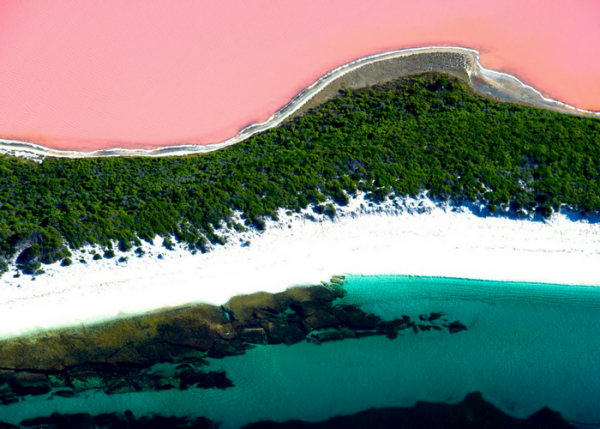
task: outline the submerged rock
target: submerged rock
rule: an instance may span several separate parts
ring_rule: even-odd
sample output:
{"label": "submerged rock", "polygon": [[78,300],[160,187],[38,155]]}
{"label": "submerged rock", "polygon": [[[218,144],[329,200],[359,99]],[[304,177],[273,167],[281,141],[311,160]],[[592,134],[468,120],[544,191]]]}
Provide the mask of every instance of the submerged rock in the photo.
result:
{"label": "submerged rock", "polygon": [[350,338],[356,338],[356,334],[354,331],[347,328],[343,328],[339,329],[331,329],[316,333],[311,334],[307,339],[308,341],[313,343],[320,344],[325,342],[336,341],[342,340]]}
{"label": "submerged rock", "polygon": [[62,374],[55,374],[51,375],[47,375],[50,381],[53,388],[58,388],[67,387],[69,383],[66,377]]}
{"label": "submerged rock", "polygon": [[15,374],[15,371],[9,370],[0,370],[0,386],[1,386],[9,382],[10,378],[11,380]]}
{"label": "submerged rock", "polygon": [[111,385],[105,392],[110,395],[115,394],[119,394],[132,393],[138,391],[137,387],[126,380],[122,380],[124,381],[119,381],[115,384]]}
{"label": "submerged rock", "polygon": [[180,389],[181,385],[181,380],[180,378],[170,377],[164,377],[166,378],[161,378],[157,380],[157,390],[159,390]]}
{"label": "submerged rock", "polygon": [[75,392],[72,390],[56,390],[58,391],[53,391],[52,394],[53,397],[57,397],[70,398],[75,396]]}
{"label": "submerged rock", "polygon": [[544,408],[526,419],[518,419],[503,412],[492,404],[485,401],[479,392],[468,394],[463,401],[457,404],[418,402],[412,407],[402,408],[377,408],[364,411],[351,415],[337,416],[322,422],[308,422],[293,420],[285,422],[261,421],[244,426],[243,429],[398,429],[505,429],[509,428],[538,429],[574,429],[574,427],[565,421],[560,414],[547,408]]}
{"label": "submerged rock", "polygon": [[[334,304],[336,300],[345,296],[346,291],[340,287],[331,285],[296,288],[275,294],[259,293],[235,297],[223,306],[201,305],[83,328],[56,330],[34,338],[0,341],[0,367],[12,369],[0,371],[0,387],[3,380],[11,382],[11,392],[17,396],[48,393],[52,387],[61,391],[55,396],[77,394],[90,390],[102,390],[109,394],[114,394],[182,388],[224,388],[234,386],[225,376],[199,371],[198,367],[209,364],[206,358],[224,358],[243,354],[254,345],[294,344],[307,340],[317,344],[376,335],[397,339],[399,331],[412,328],[415,332],[441,330],[436,323],[442,313],[432,313],[420,316],[421,323],[417,324],[408,316],[385,322],[377,315],[367,313],[355,305]],[[149,371],[156,363],[182,364],[174,373],[156,374]],[[467,328],[457,321],[449,325],[449,333],[455,333]],[[15,372],[34,369],[45,374],[22,373],[14,376]],[[2,404],[16,399],[12,396],[0,397]]]}
{"label": "submerged rock", "polygon": [[12,389],[8,386],[5,387],[1,388],[0,389],[0,405],[8,405],[14,403],[19,402],[19,398]]}
{"label": "submerged rock", "polygon": [[247,328],[243,329],[240,335],[241,340],[247,343],[252,344],[261,344],[263,345],[268,344],[268,337],[265,330],[259,326],[255,328]]}
{"label": "submerged rock", "polygon": [[377,331],[378,335],[384,335],[393,340],[397,338],[399,330],[405,329],[409,326],[406,325],[405,319],[395,319],[389,322],[383,322],[383,321],[378,324]]}
{"label": "submerged rock", "polygon": [[51,383],[47,376],[43,374],[29,373],[19,373],[9,381],[14,393],[21,396],[28,395],[42,395],[51,391]]}
{"label": "submerged rock", "polygon": [[355,330],[375,330],[382,321],[380,317],[373,314],[368,314],[354,306],[334,306],[330,311],[340,322]]}
{"label": "submerged rock", "polygon": [[442,317],[443,315],[443,313],[439,312],[432,312],[427,319],[427,320],[431,322],[436,320]]}
{"label": "submerged rock", "polygon": [[448,327],[450,334],[452,334],[457,333],[468,329],[467,328],[465,325],[458,321],[456,321],[449,324]]}
{"label": "submerged rock", "polygon": [[174,363],[183,363],[187,362],[196,363],[205,363],[205,353],[192,348],[170,345],[170,353]]}
{"label": "submerged rock", "polygon": [[302,326],[306,332],[310,332],[327,328],[337,326],[341,323],[337,318],[324,309],[309,308],[303,310],[305,317],[302,321]]}
{"label": "submerged rock", "polygon": [[217,339],[207,355],[213,358],[223,358],[227,356],[233,356],[245,354],[246,349],[241,340],[234,341],[229,341],[222,339]]}
{"label": "submerged rock", "polygon": [[99,389],[107,387],[107,383],[103,374],[97,371],[85,370],[81,371],[73,372],[69,374],[70,383],[73,388],[75,392],[79,392],[94,389]]}
{"label": "submerged rock", "polygon": [[213,388],[224,389],[235,386],[230,379],[228,379],[225,372],[213,372],[213,371],[206,373],[189,370],[184,372],[180,375],[181,383],[181,391],[193,386],[206,389]]}
{"label": "submerged rock", "polygon": [[183,427],[193,429],[218,429],[219,425],[204,417],[195,418],[181,417],[166,417],[154,415],[136,418],[130,410],[123,413],[118,413],[102,414],[95,416],[88,414],[63,414],[55,413],[46,417],[39,417],[22,421],[20,426],[8,425],[0,422],[0,429],[19,429],[23,427],[32,428],[73,429],[161,429],[176,428]]}
{"label": "submerged rock", "polygon": [[281,344],[292,345],[305,340],[306,334],[301,329],[294,325],[284,324],[278,324],[271,322],[267,322],[262,325],[266,332],[267,332],[269,344]]}

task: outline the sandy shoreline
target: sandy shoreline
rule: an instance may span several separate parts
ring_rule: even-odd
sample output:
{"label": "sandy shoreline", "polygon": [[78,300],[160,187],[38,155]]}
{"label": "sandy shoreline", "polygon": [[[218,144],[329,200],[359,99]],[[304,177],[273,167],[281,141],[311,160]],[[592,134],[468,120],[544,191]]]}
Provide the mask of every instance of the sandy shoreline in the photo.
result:
{"label": "sandy shoreline", "polygon": [[600,272],[594,268],[600,264],[600,224],[580,220],[574,221],[560,213],[547,222],[476,216],[468,209],[435,206],[429,199],[407,199],[371,208],[360,198],[352,201],[350,206],[338,209],[338,217],[333,221],[307,211],[289,216],[282,212],[279,222],[269,222],[266,232],[229,233],[229,242],[209,253],[193,255],[181,246],[171,252],[160,245],[161,239],[155,240],[155,245],[144,244],[147,254],[139,259],[130,251],[128,263],[118,263],[117,258],[92,261],[90,253],[86,255],[87,264],[78,263],[79,252],[74,255],[72,267],[62,267],[57,263],[43,268],[48,272],[34,280],[29,276],[13,277],[13,271],[5,274],[0,283],[0,337],[23,334],[41,328],[73,325],[200,302],[222,305],[232,296],[260,291],[279,292],[291,286],[316,284],[340,273],[363,274],[398,274],[587,285],[600,285]]}
{"label": "sandy shoreline", "polygon": [[481,66],[479,59],[479,52],[473,49],[461,47],[443,47],[434,46],[430,47],[405,49],[377,54],[361,58],[336,68],[320,78],[305,89],[263,123],[253,124],[243,129],[235,136],[223,142],[205,145],[177,145],[154,149],[128,149],[120,148],[100,150],[89,152],[66,151],[50,149],[40,145],[23,141],[0,139],[0,153],[7,153],[19,156],[27,155],[72,158],[123,156],[177,156],[210,152],[239,143],[256,134],[277,126],[300,110],[305,104],[333,82],[345,75],[369,65],[385,61],[415,56],[420,54],[449,53],[462,55],[465,59],[464,70],[468,75],[475,90],[485,96],[507,101],[519,102],[564,113],[596,117],[600,117],[600,113],[577,108],[555,100],[544,97],[540,92],[511,75],[487,69]]}

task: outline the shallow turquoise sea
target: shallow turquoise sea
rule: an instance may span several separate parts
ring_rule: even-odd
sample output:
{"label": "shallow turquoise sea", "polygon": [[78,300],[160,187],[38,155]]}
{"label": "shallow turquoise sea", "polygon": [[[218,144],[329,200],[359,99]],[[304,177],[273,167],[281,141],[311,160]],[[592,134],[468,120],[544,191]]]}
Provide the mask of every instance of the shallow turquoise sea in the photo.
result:
{"label": "shallow turquoise sea", "polygon": [[347,340],[316,345],[305,342],[291,346],[261,346],[248,351],[246,355],[211,361],[210,370],[225,369],[236,387],[224,390],[199,390],[151,392],[108,396],[101,393],[91,393],[72,399],[35,397],[14,405],[0,407],[0,420],[16,423],[26,418],[58,412],[81,412],[96,413],[131,410],[137,415],[156,413],[170,415],[202,415],[223,423],[223,429],[233,428],[262,419],[279,420],[297,419],[316,421],[343,414],[350,414],[373,407],[411,406],[418,400],[457,403],[469,392],[480,391],[486,399],[511,415],[524,418],[545,405],[560,412],[571,422],[600,427],[600,287],[563,286],[559,285],[400,276],[353,276],[347,276],[347,296],[340,302],[359,305],[364,311],[375,313],[388,320],[405,315],[415,318],[420,314],[442,311],[449,320],[459,320],[467,326],[467,331],[450,335],[447,331],[418,333],[405,331],[395,340],[379,337]]}

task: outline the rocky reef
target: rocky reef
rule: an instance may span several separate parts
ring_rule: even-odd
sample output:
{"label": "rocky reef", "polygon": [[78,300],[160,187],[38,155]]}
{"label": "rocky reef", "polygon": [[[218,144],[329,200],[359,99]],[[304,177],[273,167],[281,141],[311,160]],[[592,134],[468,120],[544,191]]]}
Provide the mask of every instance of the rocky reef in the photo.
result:
{"label": "rocky reef", "polygon": [[[418,402],[412,407],[371,409],[351,415],[334,417],[325,421],[313,423],[295,420],[285,422],[261,421],[245,425],[244,429],[389,429],[401,428],[406,429],[480,429],[526,428],[531,429],[565,429],[574,427],[564,420],[560,414],[545,407],[527,418],[521,419],[510,416],[485,400],[480,393],[476,392],[467,395],[464,400],[457,404]],[[18,426],[0,422],[0,429],[20,429],[24,428],[39,429],[141,429],[174,428],[218,429],[221,425],[204,417],[189,418],[185,417],[169,417],[154,415],[137,418],[129,411],[123,413],[115,413],[93,416],[89,414],[63,414],[55,413],[46,417],[39,417],[22,421]]]}
{"label": "rocky reef", "polygon": [[243,429],[357,429],[361,428],[378,429],[394,429],[398,428],[407,429],[503,429],[507,428],[552,429],[575,428],[564,420],[560,414],[545,407],[527,418],[523,419],[518,419],[503,412],[492,404],[485,401],[479,391],[467,395],[464,400],[457,404],[418,402],[412,407],[402,408],[387,408],[371,409],[351,415],[334,417],[325,421],[312,423],[295,420],[280,423],[269,421],[263,421],[246,425]]}
{"label": "rocky reef", "polygon": [[163,417],[165,416],[154,415],[137,418],[128,410],[124,413],[118,413],[102,414],[95,416],[86,413],[74,414],[63,414],[55,413],[46,417],[41,417],[25,420],[18,425],[14,425],[0,422],[0,429],[19,429],[23,428],[40,429],[157,429],[179,428],[202,429],[218,429],[219,425],[203,417],[195,418]]}
{"label": "rocky reef", "polygon": [[[34,336],[3,340],[0,344],[0,404],[5,405],[24,400],[30,395],[48,399],[55,397],[74,397],[85,391],[100,390],[109,395],[123,393],[172,389],[227,389],[235,386],[223,371],[210,371],[210,359],[220,359],[243,354],[252,347],[282,344],[291,345],[305,340],[316,345],[327,342],[382,335],[393,340],[404,334],[421,335],[431,331],[455,335],[468,327],[438,311],[411,317],[407,315],[388,321],[341,300],[346,294],[344,276],[334,276],[329,283],[319,286],[293,288],[281,293],[259,293],[234,297],[224,306],[200,305],[97,325],[52,331]],[[298,421],[279,422],[263,421],[250,424],[245,428],[381,428],[559,428],[572,427],[557,413],[545,408],[525,419],[511,417],[483,399],[481,394],[473,393],[457,404],[418,402],[414,407],[371,409],[349,416],[339,416],[317,423]],[[26,420],[17,425],[0,422],[0,429],[43,428],[157,428],[182,427],[216,429],[220,424],[204,418],[170,417],[155,415],[136,418],[131,412],[94,415],[87,414],[58,414]]]}
{"label": "rocky reef", "polygon": [[391,321],[384,321],[377,315],[366,313],[356,306],[335,303],[345,295],[343,276],[337,276],[325,285],[290,289],[279,294],[261,293],[234,297],[224,306],[201,305],[99,325],[52,331],[35,336],[4,340],[0,344],[0,404],[11,404],[28,395],[40,395],[72,397],[89,390],[101,390],[108,394],[113,394],[172,389],[209,388],[227,389],[235,385],[225,372],[208,371],[209,357],[218,359],[242,354],[256,345],[294,344],[305,340],[318,345],[325,342],[378,335],[394,339],[404,330],[416,334],[429,331],[445,331],[452,334],[468,329],[462,323],[448,319],[441,313],[421,314],[414,320],[406,315]]}

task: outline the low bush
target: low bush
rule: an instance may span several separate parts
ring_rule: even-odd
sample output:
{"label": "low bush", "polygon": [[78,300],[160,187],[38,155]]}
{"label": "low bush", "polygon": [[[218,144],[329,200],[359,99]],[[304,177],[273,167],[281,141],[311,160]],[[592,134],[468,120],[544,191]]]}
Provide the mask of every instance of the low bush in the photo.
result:
{"label": "low bush", "polygon": [[104,257],[108,259],[110,259],[115,257],[115,253],[113,249],[107,249],[104,253]]}
{"label": "low bush", "polygon": [[342,92],[339,97],[277,128],[260,133],[239,144],[207,154],[174,157],[47,158],[40,164],[2,154],[0,163],[0,259],[10,260],[24,242],[32,243],[24,259],[45,263],[66,258],[64,240],[73,249],[90,243],[111,250],[113,240],[124,251],[143,240],[150,242],[157,236],[174,237],[205,252],[213,245],[225,243],[220,226],[234,222],[234,213],[241,213],[246,226],[264,230],[267,219],[276,219],[280,208],[293,213],[331,200],[343,205],[359,191],[367,193],[373,205],[394,195],[416,196],[426,191],[429,197],[454,202],[477,201],[490,207],[490,212],[534,213],[547,218],[563,204],[585,213],[598,213],[600,205],[600,120],[492,101],[478,96],[449,76],[428,74],[415,78],[404,78],[369,88]]}

